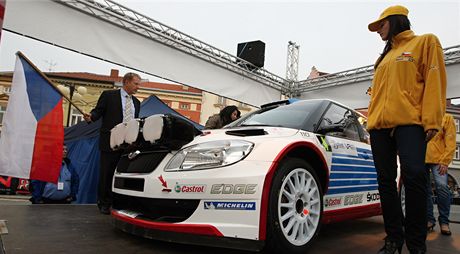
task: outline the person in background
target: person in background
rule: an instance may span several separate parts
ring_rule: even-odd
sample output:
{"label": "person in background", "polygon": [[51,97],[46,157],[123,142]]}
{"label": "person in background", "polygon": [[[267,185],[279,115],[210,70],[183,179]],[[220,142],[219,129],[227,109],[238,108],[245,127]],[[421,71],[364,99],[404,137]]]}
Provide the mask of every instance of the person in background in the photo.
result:
{"label": "person in background", "polygon": [[[451,193],[448,184],[448,165],[452,162],[456,147],[456,128],[452,115],[446,113],[443,118],[442,128],[432,140],[427,144],[426,163],[427,171],[431,173],[434,179],[437,196],[436,198],[439,214],[439,221],[441,234],[446,235],[452,235],[449,226],[449,220],[451,200]],[[428,221],[427,228],[428,232],[432,232],[436,222],[433,213],[432,186],[428,175],[427,192],[428,192],[427,199],[427,217]]]}
{"label": "person in background", "polygon": [[79,187],[79,177],[67,156],[67,147],[65,144],[63,147],[63,156],[62,165],[60,173],[57,184],[53,183],[36,180],[31,180],[32,192],[32,196],[29,200],[34,204],[69,204],[73,201],[77,200],[77,195]]}
{"label": "person in background", "polygon": [[241,113],[236,106],[232,105],[228,106],[227,106],[221,110],[219,114],[216,114],[210,117],[207,121],[205,125],[205,129],[218,129],[234,121],[239,118],[240,118],[241,114]]}
{"label": "person in background", "polygon": [[[410,22],[408,18],[408,9],[399,5],[386,8],[378,19],[368,25],[370,31],[377,32],[386,44],[374,67],[375,71],[372,86],[371,98],[368,109],[368,118],[367,127],[370,133],[370,137],[375,166],[377,171],[377,178],[386,235],[384,246],[377,252],[381,254],[392,254],[396,252],[401,253],[402,247],[405,242],[410,253],[415,254],[426,253],[427,219],[426,213],[427,207],[427,174],[425,164],[426,144],[431,139],[442,129],[442,119],[445,111],[446,93],[446,72],[442,46],[434,34],[428,34],[417,36],[410,29]],[[405,189],[405,218],[403,214],[396,181],[398,164],[396,160],[399,155],[401,179]]]}
{"label": "person in background", "polygon": [[122,155],[122,151],[113,151],[110,146],[110,137],[111,129],[118,124],[139,117],[140,107],[140,101],[134,95],[139,88],[141,81],[140,75],[133,73],[127,73],[123,78],[123,88],[116,90],[107,90],[102,93],[98,100],[96,107],[89,113],[84,114],[84,119],[88,123],[102,118],[102,125],[100,131],[100,140],[99,147],[101,152],[100,161],[100,170],[98,188],[98,199],[97,203],[99,210],[102,214],[110,214],[113,199],[112,186],[112,181],[115,169]]}

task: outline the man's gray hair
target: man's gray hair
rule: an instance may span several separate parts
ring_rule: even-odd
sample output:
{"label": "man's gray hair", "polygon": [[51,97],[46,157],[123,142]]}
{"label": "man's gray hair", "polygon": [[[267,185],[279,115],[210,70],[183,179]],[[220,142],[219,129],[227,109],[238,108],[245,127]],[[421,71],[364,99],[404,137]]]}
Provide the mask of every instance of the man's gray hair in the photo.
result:
{"label": "man's gray hair", "polygon": [[135,77],[139,77],[137,78],[141,79],[140,75],[139,75],[135,73],[129,72],[130,73],[126,73],[123,78],[123,84],[125,84],[129,81],[130,81]]}

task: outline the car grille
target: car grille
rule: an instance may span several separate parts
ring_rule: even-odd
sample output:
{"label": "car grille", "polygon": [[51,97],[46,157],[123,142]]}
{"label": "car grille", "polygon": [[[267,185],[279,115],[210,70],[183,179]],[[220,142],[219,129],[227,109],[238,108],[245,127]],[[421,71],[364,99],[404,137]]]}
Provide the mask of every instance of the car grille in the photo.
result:
{"label": "car grille", "polygon": [[156,168],[168,153],[167,151],[149,151],[147,152],[142,152],[138,154],[138,155],[131,159],[127,158],[129,154],[125,154],[121,156],[120,160],[117,166],[117,173],[149,173],[155,170]]}
{"label": "car grille", "polygon": [[201,200],[170,199],[158,199],[128,196],[120,194],[114,193],[113,208],[117,210],[127,210],[136,212],[141,214],[140,218],[157,222],[164,222],[175,223],[184,221],[192,215],[197,208]]}
{"label": "car grille", "polygon": [[118,189],[123,189],[137,191],[144,191],[144,184],[145,180],[144,179],[132,178],[127,178],[115,177],[114,182],[114,187]]}

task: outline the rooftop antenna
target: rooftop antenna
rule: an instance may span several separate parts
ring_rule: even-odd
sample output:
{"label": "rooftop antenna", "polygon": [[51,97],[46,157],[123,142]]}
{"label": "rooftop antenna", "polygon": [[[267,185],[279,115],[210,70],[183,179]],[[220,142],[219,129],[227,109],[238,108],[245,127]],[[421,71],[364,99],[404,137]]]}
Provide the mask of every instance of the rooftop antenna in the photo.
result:
{"label": "rooftop antenna", "polygon": [[44,60],[44,61],[48,66],[47,71],[49,72],[53,71],[53,69],[57,64],[57,62],[55,62],[51,59],[52,60]]}

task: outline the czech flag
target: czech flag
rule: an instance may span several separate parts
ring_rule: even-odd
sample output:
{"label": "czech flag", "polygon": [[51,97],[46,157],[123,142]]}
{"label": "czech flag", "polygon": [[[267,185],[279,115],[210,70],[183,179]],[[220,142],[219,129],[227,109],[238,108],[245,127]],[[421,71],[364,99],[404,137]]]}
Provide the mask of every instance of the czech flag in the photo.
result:
{"label": "czech flag", "polygon": [[20,178],[40,180],[48,182],[57,182],[62,162],[64,133],[63,124],[63,118],[62,95],[48,79],[24,56],[18,52],[9,100],[4,118],[0,141],[0,175],[10,176]]}

